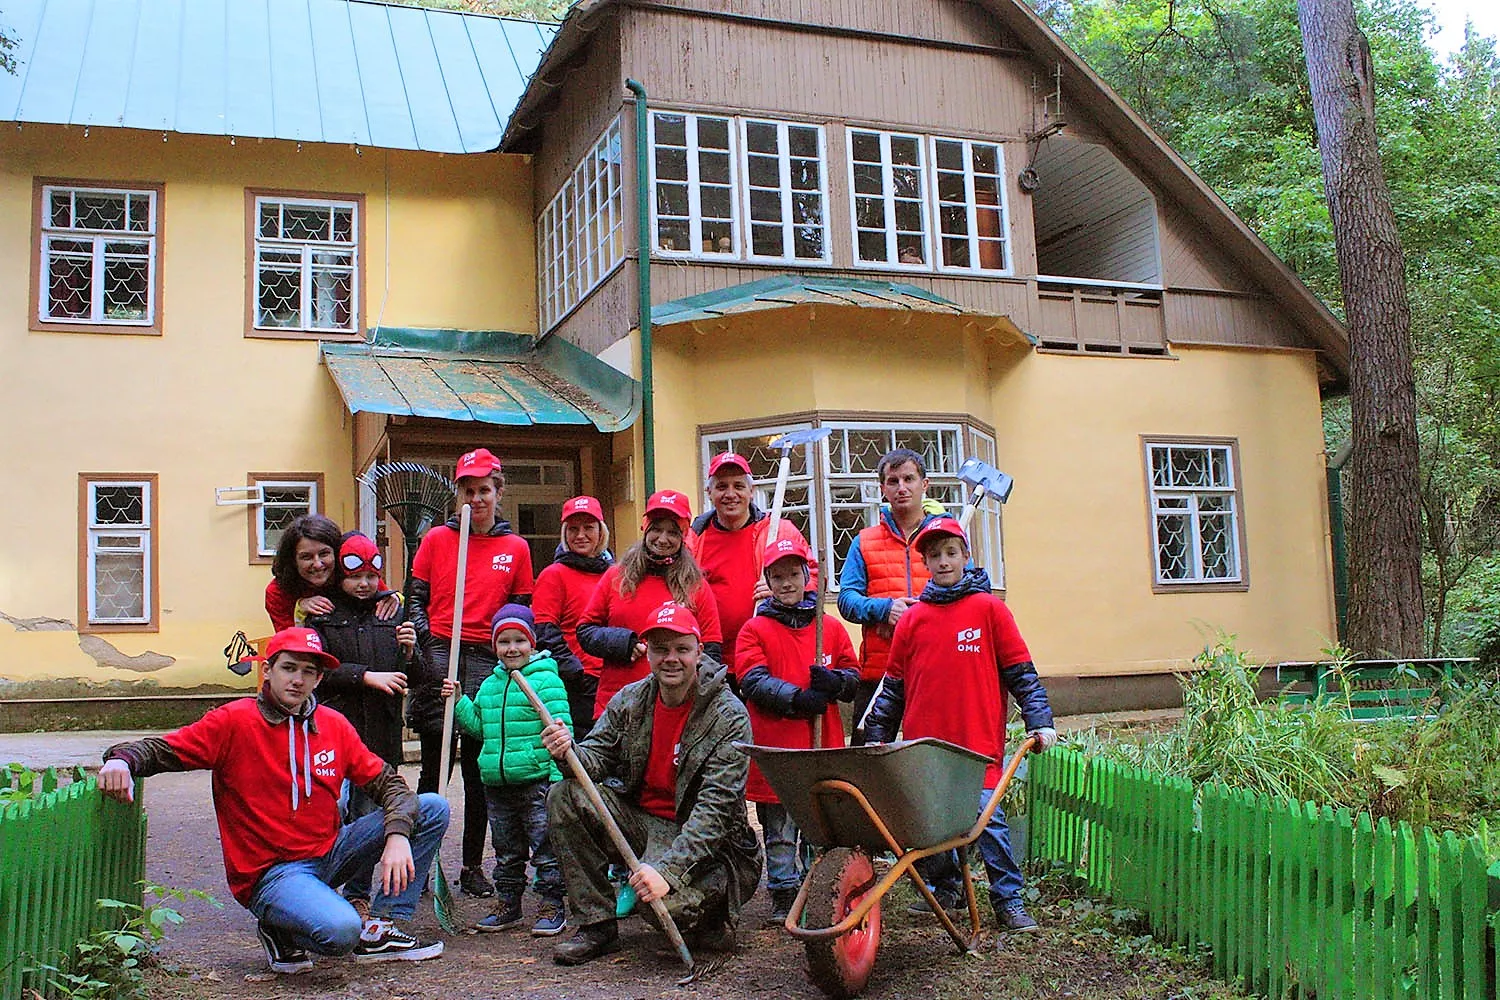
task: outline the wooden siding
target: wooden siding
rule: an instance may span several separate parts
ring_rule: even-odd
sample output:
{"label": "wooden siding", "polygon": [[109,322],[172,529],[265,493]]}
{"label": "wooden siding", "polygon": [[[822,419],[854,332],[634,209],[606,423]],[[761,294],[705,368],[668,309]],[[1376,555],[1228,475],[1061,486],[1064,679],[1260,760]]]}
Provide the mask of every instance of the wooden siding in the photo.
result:
{"label": "wooden siding", "polygon": [[1061,138],[1047,140],[1034,163],[1042,184],[1032,196],[1039,274],[1153,284],[1160,281],[1155,204],[1145,186],[1104,146]]}
{"label": "wooden siding", "polygon": [[536,215],[548,204],[610,121],[620,112],[626,96],[620,58],[620,20],[608,17],[600,26],[567,72],[566,84],[558,90],[553,101],[543,106],[540,140],[535,140],[534,179]]}
{"label": "wooden siding", "polygon": [[786,25],[828,27],[857,32],[886,34],[906,39],[923,40],[961,45],[1009,48],[1015,45],[1014,39],[977,4],[962,0],[939,2],[932,0],[898,0],[894,2],[874,2],[868,0],[696,0],[656,0],[634,4],[639,8],[676,9],[684,12],[699,11],[715,14],[727,12],[746,18],[758,18]]}
{"label": "wooden siding", "polygon": [[1254,284],[1243,271],[1221,253],[1199,225],[1171,201],[1160,201],[1160,223],[1161,255],[1164,284],[1173,287],[1220,289],[1252,293],[1256,290]]}
{"label": "wooden siding", "polygon": [[1177,291],[1173,290],[1164,295],[1164,308],[1169,340],[1175,343],[1222,344],[1255,347],[1312,348],[1313,344],[1299,333],[1294,323],[1269,297]]}
{"label": "wooden siding", "polygon": [[[560,337],[596,355],[627,335],[637,324],[637,290],[636,267],[633,259],[627,259],[621,267],[577,306],[554,330],[552,335]],[[653,288],[653,300],[659,302],[669,301],[657,289]],[[659,265],[653,272],[653,279],[661,272]]]}

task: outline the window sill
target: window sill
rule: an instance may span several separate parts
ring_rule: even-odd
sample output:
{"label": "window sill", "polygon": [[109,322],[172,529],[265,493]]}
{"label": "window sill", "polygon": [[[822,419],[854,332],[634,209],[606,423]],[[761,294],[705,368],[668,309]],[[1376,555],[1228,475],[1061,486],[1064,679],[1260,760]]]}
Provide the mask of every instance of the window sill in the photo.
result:
{"label": "window sill", "polygon": [[137,336],[162,336],[162,330],[159,323],[149,324],[119,323],[88,323],[50,322],[34,319],[30,324],[29,329],[31,333],[94,334]]}
{"label": "window sill", "polygon": [[365,336],[359,332],[346,332],[311,330],[277,329],[265,329],[253,328],[246,331],[245,338],[250,339],[283,340],[301,341],[315,343],[320,341],[341,342],[362,342]]}
{"label": "window sill", "polygon": [[92,623],[80,626],[77,631],[79,635],[94,634],[131,633],[156,633],[160,631],[158,623],[146,623],[126,624]]}
{"label": "window sill", "polygon": [[1239,582],[1215,582],[1167,584],[1153,583],[1152,590],[1154,594],[1172,594],[1187,593],[1191,594],[1214,593],[1233,593],[1246,592],[1251,588],[1247,580]]}

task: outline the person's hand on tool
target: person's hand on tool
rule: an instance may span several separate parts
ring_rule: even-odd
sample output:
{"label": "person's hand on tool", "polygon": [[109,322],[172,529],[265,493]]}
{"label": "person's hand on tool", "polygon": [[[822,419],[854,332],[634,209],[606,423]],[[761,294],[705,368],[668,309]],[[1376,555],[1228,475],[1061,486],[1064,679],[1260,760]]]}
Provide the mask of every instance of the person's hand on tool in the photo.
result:
{"label": "person's hand on tool", "polygon": [[443,699],[453,698],[460,690],[460,684],[455,680],[444,678],[441,684],[441,695]]}
{"label": "person's hand on tool", "polygon": [[541,738],[543,746],[554,759],[560,761],[565,759],[569,750],[572,746],[572,738],[566,726],[560,721],[554,720],[551,725],[544,728],[541,733]]}
{"label": "person's hand on tool", "polygon": [[790,701],[793,717],[812,719],[822,715],[827,709],[829,702],[829,695],[811,688],[797,690]]}
{"label": "person's hand on tool", "polygon": [[649,904],[668,895],[670,887],[664,877],[651,865],[643,863],[640,868],[631,874],[628,881],[631,887],[635,889],[640,900]]}
{"label": "person's hand on tool", "polygon": [[123,759],[113,758],[105,762],[98,773],[98,788],[106,796],[128,804],[133,802],[134,778],[129,766]]}
{"label": "person's hand on tool", "polygon": [[409,840],[405,835],[394,833],[386,837],[385,846],[376,870],[383,893],[388,896],[398,895],[404,891],[415,876],[415,867]]}
{"label": "person's hand on tool", "polygon": [[398,644],[408,657],[414,651],[417,640],[417,633],[414,625],[409,622],[406,622],[397,627],[396,634]]}
{"label": "person's hand on tool", "polygon": [[763,576],[757,579],[752,597],[755,605],[771,597],[771,591]]}
{"label": "person's hand on tool", "polygon": [[[392,593],[381,599],[376,606],[377,618],[382,621],[387,621],[394,617],[401,608],[401,598],[396,594]],[[333,609],[330,601],[328,611]]]}
{"label": "person's hand on tool", "polygon": [[810,689],[827,696],[830,701],[835,699],[842,689],[843,683],[839,675],[828,668],[814,663],[809,669],[810,680],[809,685]]}
{"label": "person's hand on tool", "polygon": [[885,619],[886,623],[893,626],[897,624],[902,616],[915,602],[910,598],[892,598],[890,609]]}
{"label": "person's hand on tool", "polygon": [[405,674],[400,672],[374,671],[366,671],[363,676],[364,684],[387,695],[399,696],[405,693],[407,686],[407,679]]}
{"label": "person's hand on tool", "polygon": [[327,596],[315,595],[297,600],[297,607],[301,609],[304,616],[321,615],[330,613],[333,609],[332,601]]}
{"label": "person's hand on tool", "polygon": [[1027,732],[1027,738],[1035,737],[1037,741],[1035,752],[1040,753],[1050,749],[1057,744],[1059,736],[1056,729],[1052,727],[1040,727]]}
{"label": "person's hand on tool", "polygon": [[633,660],[637,661],[645,657],[647,652],[647,648],[645,642],[637,642],[633,645],[632,652]]}

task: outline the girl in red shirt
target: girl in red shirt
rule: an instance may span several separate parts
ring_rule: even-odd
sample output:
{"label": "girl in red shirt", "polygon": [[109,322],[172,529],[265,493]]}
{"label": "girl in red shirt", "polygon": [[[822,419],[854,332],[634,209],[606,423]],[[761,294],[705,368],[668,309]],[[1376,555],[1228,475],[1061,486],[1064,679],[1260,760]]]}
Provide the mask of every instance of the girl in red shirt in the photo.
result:
{"label": "girl in red shirt", "polygon": [[562,507],[562,540],[551,563],[537,576],[532,606],[538,648],[551,651],[568,692],[570,713],[576,739],[588,734],[596,717],[594,707],[603,661],[583,649],[577,638],[577,627],[601,578],[614,561],[608,550],[609,534],[600,502],[589,495],[569,499]]}
{"label": "girl in red shirt", "polygon": [[705,653],[717,662],[722,656],[722,636],[715,598],[692,554],[683,544],[691,516],[686,495],[673,491],[658,491],[649,498],[642,522],[643,537],[603,574],[577,627],[577,638],[583,650],[602,659],[593,715],[597,719],[617,690],[649,674],[641,633],[663,603],[675,602],[691,609],[700,626]]}

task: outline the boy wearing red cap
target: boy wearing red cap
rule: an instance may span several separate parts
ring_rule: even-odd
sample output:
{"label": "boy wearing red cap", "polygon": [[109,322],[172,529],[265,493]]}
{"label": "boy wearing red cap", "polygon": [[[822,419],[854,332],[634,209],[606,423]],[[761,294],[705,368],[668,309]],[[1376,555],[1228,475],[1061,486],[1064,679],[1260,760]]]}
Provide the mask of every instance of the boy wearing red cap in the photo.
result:
{"label": "boy wearing red cap", "polygon": [[[542,732],[543,744],[555,759],[562,761],[571,745],[642,864],[629,881],[643,902],[662,900],[692,947],[731,948],[741,903],[754,893],[761,873],[761,852],[743,805],[748,759],[734,744],[749,741],[752,730],[744,707],[729,689],[724,668],[703,656],[702,630],[690,609],[671,602],[658,607],[642,628],[651,675],[626,686],[610,702],[591,734],[574,745],[566,727],[556,723]],[[558,964],[576,965],[617,950],[616,892],[605,869],[620,859],[580,784],[566,777],[548,795],[549,832],[562,864],[577,932],[553,950]],[[647,920],[656,920],[650,909],[641,909]]]}
{"label": "boy wearing red cap", "polygon": [[[98,784],[103,793],[123,801],[133,801],[134,780],[162,772],[207,769],[213,771],[213,795],[228,883],[234,898],[257,916],[259,937],[271,969],[281,974],[311,970],[311,955],[353,955],[357,961],[421,960],[442,954],[442,942],[422,942],[396,925],[412,917],[419,891],[448,824],[448,803],[438,795],[414,795],[394,769],[366,748],[346,718],[319,704],[313,694],[324,674],[340,666],[311,628],[290,628],[275,634],[268,646],[265,680],[259,695],[216,708],[194,723],[166,735],[111,746],[105,753]],[[345,778],[364,791],[381,809],[342,826],[338,803]],[[347,883],[369,885],[373,879],[379,885],[366,920],[332,887]]]}
{"label": "boy wearing red cap", "polygon": [[564,502],[561,515],[562,537],[551,563],[537,576],[532,607],[535,616],[538,647],[551,651],[568,692],[570,712],[575,736],[586,735],[596,716],[594,708],[603,660],[583,649],[576,630],[602,577],[614,561],[608,549],[610,535],[600,501],[591,496],[579,496]]}
{"label": "boy wearing red cap", "polygon": [[[1051,748],[1057,738],[1049,702],[1025,643],[1005,602],[992,593],[988,574],[970,567],[967,535],[955,519],[944,517],[932,520],[917,533],[913,543],[931,577],[917,601],[899,620],[892,639],[886,671],[863,723],[869,742],[889,742],[900,731],[907,740],[935,736],[990,757],[981,808],[999,779],[1004,751],[1009,696],[1017,701],[1029,736],[1038,737],[1038,752]],[[1038,925],[1027,913],[1020,895],[1025,883],[1010,851],[1008,826],[999,808],[979,838],[979,847],[989,881],[990,902],[1001,929],[1032,932]],[[950,852],[918,864],[944,908],[956,908],[961,897],[958,857]]]}
{"label": "boy wearing red cap", "polygon": [[[734,669],[747,705],[756,744],[796,749],[813,748],[813,719],[822,718],[822,746],[841,747],[844,742],[837,702],[853,699],[859,679],[859,662],[846,631],[836,622],[824,630],[823,663],[815,663],[816,639],[813,626],[817,594],[812,585],[809,547],[799,538],[778,538],[764,554],[765,578],[770,594],[740,631]],[[805,874],[804,850],[799,847],[800,832],[756,765],[752,761],[746,795],[754,803],[764,842],[771,909],[768,925],[784,923]]]}
{"label": "boy wearing red cap", "polygon": [[[416,628],[428,661],[408,707],[409,722],[422,736],[423,767],[418,789],[436,790],[441,749],[442,712],[441,683],[446,676],[451,642],[460,641],[459,674],[463,692],[472,696],[496,664],[489,633],[490,620],[499,607],[510,602],[529,604],[534,585],[529,545],[498,514],[505,481],[500,461],[487,449],[479,448],[461,455],[456,464],[457,502],[471,507],[471,528],[466,563],[465,605],[455,617],[454,601],[460,523],[457,516],[427,531],[415,555],[407,587],[408,616]],[[495,890],[480,868],[488,819],[478,764],[479,742],[467,737],[460,740],[460,766],[464,790],[464,825],[459,886],[469,896],[490,897]]]}
{"label": "boy wearing red cap", "polygon": [[[752,502],[752,470],[747,459],[730,451],[715,456],[708,465],[706,490],[711,507],[692,522],[686,544],[701,568],[713,592],[719,615],[725,663],[733,673],[739,631],[755,612],[756,604],[770,596],[761,575],[771,516]],[[788,518],[780,520],[777,537],[805,541],[800,531]],[[815,558],[810,563],[814,575],[818,571]]]}

